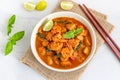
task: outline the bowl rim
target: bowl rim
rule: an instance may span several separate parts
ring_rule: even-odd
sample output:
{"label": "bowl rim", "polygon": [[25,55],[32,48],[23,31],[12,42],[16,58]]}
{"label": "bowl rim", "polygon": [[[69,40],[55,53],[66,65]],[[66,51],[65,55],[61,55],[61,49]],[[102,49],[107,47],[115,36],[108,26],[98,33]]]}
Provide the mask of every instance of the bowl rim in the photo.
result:
{"label": "bowl rim", "polygon": [[[48,15],[41,19],[35,26],[32,32],[30,44],[32,52],[34,56],[40,64],[41,64],[48,69],[59,72],[69,72],[74,71],[80,69],[84,66],[91,60],[94,55],[96,48],[96,37],[94,29],[93,30],[92,26],[85,18],[78,14],[73,12],[65,11],[61,11],[59,12],[55,12]],[[71,16],[69,17],[73,18],[77,19],[74,17],[77,16],[80,20],[81,18],[81,21],[79,20],[81,22],[82,21],[86,22],[84,23],[82,22],[87,28],[89,31],[91,36],[92,42],[92,48],[90,54],[84,62],[78,66],[73,68],[67,69],[61,69],[55,68],[46,64],[39,56],[36,50],[35,43],[36,38],[36,34],[38,30],[38,29],[43,22],[47,19],[49,18],[53,18],[60,17],[60,16],[57,15],[61,15],[61,17],[68,17],[70,16],[64,16],[65,14],[68,15],[73,15]],[[86,25],[87,23],[87,26]]]}

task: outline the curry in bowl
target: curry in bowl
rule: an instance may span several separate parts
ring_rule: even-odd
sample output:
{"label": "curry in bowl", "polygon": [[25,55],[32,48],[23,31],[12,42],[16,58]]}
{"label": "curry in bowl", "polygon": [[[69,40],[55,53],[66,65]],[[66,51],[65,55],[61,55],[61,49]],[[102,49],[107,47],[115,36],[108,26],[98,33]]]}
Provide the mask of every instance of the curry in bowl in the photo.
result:
{"label": "curry in bowl", "polygon": [[52,19],[53,23],[52,29],[48,31],[44,31],[43,29],[43,25],[40,25],[40,26],[36,35],[35,45],[37,53],[42,60],[48,65],[55,68],[60,69],[69,69],[74,68],[82,64],[87,58],[90,54],[92,46],[92,42],[90,33],[86,26],[76,19],[68,17],[57,17]]}

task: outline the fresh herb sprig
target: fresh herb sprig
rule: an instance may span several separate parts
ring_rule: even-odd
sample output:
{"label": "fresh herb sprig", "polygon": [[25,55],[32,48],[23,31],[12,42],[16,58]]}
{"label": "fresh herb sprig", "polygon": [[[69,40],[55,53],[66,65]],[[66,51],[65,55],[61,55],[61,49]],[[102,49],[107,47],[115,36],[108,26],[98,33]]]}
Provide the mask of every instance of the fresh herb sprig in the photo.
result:
{"label": "fresh herb sprig", "polygon": [[46,51],[49,52],[54,52],[51,50],[47,47],[45,47]]}
{"label": "fresh herb sprig", "polygon": [[80,41],[78,47],[77,45],[74,49],[75,51],[79,49],[83,43],[81,42],[83,41]]}
{"label": "fresh herb sprig", "polygon": [[57,20],[59,21],[55,21],[60,24],[62,23],[66,25],[67,24],[68,24],[72,23],[66,20]]}
{"label": "fresh herb sprig", "polygon": [[46,38],[41,34],[43,33],[38,32],[37,35],[44,40],[46,40]]}
{"label": "fresh herb sprig", "polygon": [[71,30],[67,32],[64,34],[64,38],[69,39],[76,37],[77,35],[81,33],[83,29],[81,28],[79,28],[75,30]]}
{"label": "fresh herb sprig", "polygon": [[12,15],[9,20],[8,22],[7,29],[7,34],[8,36],[11,32],[13,27],[14,22],[15,24],[16,16],[14,15]]}
{"label": "fresh herb sprig", "polygon": [[11,33],[12,29],[11,29],[13,24],[15,23],[16,16],[14,15],[12,15],[9,20],[8,22],[7,29],[7,35],[9,36],[9,40],[6,45],[5,47],[4,54],[5,56],[9,54],[10,54],[13,49],[13,45],[16,45],[16,42],[22,39],[23,37],[25,32],[23,31],[16,32],[12,37],[8,35]]}

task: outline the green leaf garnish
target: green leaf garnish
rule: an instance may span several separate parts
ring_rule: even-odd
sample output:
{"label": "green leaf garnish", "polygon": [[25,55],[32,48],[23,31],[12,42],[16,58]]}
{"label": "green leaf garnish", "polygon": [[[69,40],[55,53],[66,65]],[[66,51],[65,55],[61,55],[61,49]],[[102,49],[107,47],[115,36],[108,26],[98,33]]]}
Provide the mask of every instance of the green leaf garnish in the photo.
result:
{"label": "green leaf garnish", "polygon": [[51,50],[47,47],[45,47],[46,51],[48,52],[52,52],[52,50]]}
{"label": "green leaf garnish", "polygon": [[82,43],[81,41],[80,41],[78,46],[74,48],[75,51],[81,47]]}
{"label": "green leaf garnish", "polygon": [[61,54],[56,54],[56,55],[59,59],[61,56]]}
{"label": "green leaf garnish", "polygon": [[12,27],[8,25],[7,28],[7,35],[9,35],[11,33],[12,29],[11,30]]}
{"label": "green leaf garnish", "polygon": [[81,28],[79,28],[75,30],[71,30],[67,32],[64,34],[64,38],[68,39],[73,38],[82,32],[83,29]]}
{"label": "green leaf garnish", "polygon": [[5,54],[4,53],[5,57],[7,55],[13,50],[13,45],[11,41],[10,41],[6,44],[5,48],[5,52],[4,50]]}
{"label": "green leaf garnish", "polygon": [[22,31],[15,33],[10,39],[10,40],[17,41],[23,38],[24,34],[24,31]]}
{"label": "green leaf garnish", "polygon": [[10,34],[12,30],[12,26],[15,22],[16,16],[14,15],[12,15],[8,21],[7,30],[7,34],[10,38],[5,47],[4,54],[5,55],[6,55],[10,54],[13,49],[13,45],[16,45],[16,42],[21,39],[23,38],[25,32],[24,31],[20,31],[14,34],[12,37],[8,35]]}
{"label": "green leaf garnish", "polygon": [[16,45],[16,41],[12,40],[11,41],[13,45]]}
{"label": "green leaf garnish", "polygon": [[12,15],[8,21],[7,30],[7,35],[9,35],[10,34],[12,29],[11,29],[13,24],[15,23],[16,16],[14,15]]}
{"label": "green leaf garnish", "polygon": [[66,20],[59,20],[55,22],[60,23],[69,24],[72,23]]}
{"label": "green leaf garnish", "polygon": [[41,34],[43,33],[38,32],[37,35],[44,40],[46,40],[46,38]]}
{"label": "green leaf garnish", "polygon": [[74,38],[75,37],[74,33],[74,29],[73,31],[69,31],[64,34],[64,38],[71,39],[69,38]]}
{"label": "green leaf garnish", "polygon": [[5,55],[8,55],[13,49],[13,45],[16,45],[16,41],[17,41],[23,38],[24,34],[24,31],[22,31],[15,33],[9,40],[9,41],[6,45],[5,49],[4,53],[5,51]]}
{"label": "green leaf garnish", "polygon": [[83,29],[81,28],[79,28],[75,30],[74,33],[75,36],[81,33]]}
{"label": "green leaf garnish", "polygon": [[8,25],[10,25],[14,24],[16,17],[16,15],[12,15],[9,20],[8,23]]}

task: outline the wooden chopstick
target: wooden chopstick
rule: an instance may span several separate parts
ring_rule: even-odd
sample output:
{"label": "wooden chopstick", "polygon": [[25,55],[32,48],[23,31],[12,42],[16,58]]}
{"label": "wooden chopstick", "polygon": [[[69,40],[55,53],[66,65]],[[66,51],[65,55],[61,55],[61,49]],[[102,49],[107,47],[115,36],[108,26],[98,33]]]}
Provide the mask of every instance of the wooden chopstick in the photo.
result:
{"label": "wooden chopstick", "polygon": [[120,48],[118,46],[115,42],[107,32],[98,21],[88,9],[84,4],[83,5],[87,10],[92,17],[96,22],[103,31],[111,41],[118,50],[120,53]]}
{"label": "wooden chopstick", "polygon": [[79,6],[88,18],[93,25],[94,26],[101,36],[105,41],[114,53],[118,59],[119,60],[120,60],[120,56],[119,51],[120,53],[120,48],[118,46],[114,41],[108,34],[101,25],[98,21],[94,16],[84,4],[83,5],[82,7],[79,3]]}

